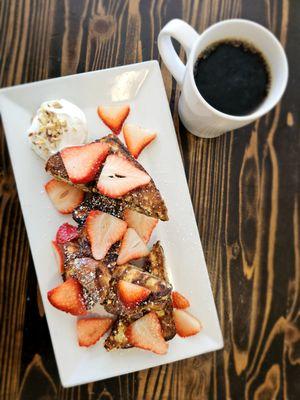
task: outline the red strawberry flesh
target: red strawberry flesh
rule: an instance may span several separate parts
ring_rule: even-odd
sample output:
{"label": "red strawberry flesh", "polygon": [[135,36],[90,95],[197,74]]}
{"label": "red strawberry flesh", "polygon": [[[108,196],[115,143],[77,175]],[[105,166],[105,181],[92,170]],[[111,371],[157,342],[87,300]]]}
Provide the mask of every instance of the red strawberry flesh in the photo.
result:
{"label": "red strawberry flesh", "polygon": [[117,261],[117,264],[120,265],[124,264],[131,260],[141,258],[146,256],[149,254],[149,250],[145,244],[142,240],[138,235],[134,229],[128,228],[123,238],[120,249],[119,254]]}
{"label": "red strawberry flesh", "polygon": [[138,304],[144,301],[148,298],[151,293],[151,290],[133,283],[122,280],[120,280],[117,285],[117,289],[119,298],[126,307],[131,308],[135,307]]}
{"label": "red strawberry flesh", "polygon": [[59,244],[64,244],[70,241],[77,239],[79,236],[78,230],[77,227],[72,225],[68,223],[63,223],[59,228],[56,235],[56,242]]}
{"label": "red strawberry flesh", "polygon": [[157,354],[166,354],[168,348],[168,344],[163,338],[161,326],[158,318],[155,312],[150,312],[141,318],[132,323],[126,330],[125,334],[130,344],[136,347],[151,351]]}
{"label": "red strawberry flesh", "polygon": [[64,253],[60,245],[57,241],[52,241],[52,246],[56,260],[57,264],[59,268],[59,272],[62,273],[64,272]]}
{"label": "red strawberry flesh", "polygon": [[191,306],[188,300],[182,295],[179,292],[175,291],[173,292],[172,293],[172,299],[174,308],[181,309],[185,309]]}
{"label": "red strawberry flesh", "polygon": [[78,342],[80,346],[88,347],[95,344],[108,330],[111,326],[113,322],[113,318],[85,318],[77,321],[77,328]]}
{"label": "red strawberry flesh", "polygon": [[69,147],[64,149],[60,153],[65,167],[71,182],[78,184],[88,183],[94,179],[101,165],[104,161],[109,151],[109,146],[105,143],[97,142],[86,144],[87,145]]}
{"label": "red strawberry flesh", "polygon": [[131,124],[125,124],[123,130],[124,137],[126,145],[131,154],[137,159],[143,149],[148,145],[156,138],[157,134],[149,129],[142,128],[138,126]]}
{"label": "red strawberry flesh", "polygon": [[79,315],[86,315],[86,309],[82,294],[82,287],[77,280],[69,277],[66,281],[57,287],[51,290],[47,293],[48,299],[51,304],[58,309],[76,316]]}
{"label": "red strawberry flesh", "polygon": [[59,181],[52,179],[45,184],[45,189],[51,201],[55,207],[60,213],[65,214],[69,214],[83,201],[84,197],[84,193],[83,191],[68,184],[64,182]]}
{"label": "red strawberry flesh", "polygon": [[122,238],[126,230],[127,226],[126,222],[109,214],[96,210],[90,212],[87,218],[86,222],[87,234],[90,240],[93,257],[97,260],[100,260],[104,258],[111,246]]}
{"label": "red strawberry flesh", "polygon": [[99,106],[97,109],[98,114],[101,119],[104,123],[106,125],[116,134],[118,135],[120,133],[122,126],[130,111],[130,109],[129,105],[117,105],[119,106],[113,105],[115,106]]}
{"label": "red strawberry flesh", "polygon": [[100,193],[109,197],[114,198],[121,197],[136,188],[147,185],[150,181],[150,176],[145,172],[136,167],[131,161],[120,155],[114,154],[108,156],[105,163],[98,180],[97,187]]}
{"label": "red strawberry flesh", "polygon": [[178,309],[174,309],[173,311],[173,315],[177,334],[182,337],[187,337],[192,336],[200,332],[202,328],[201,324],[199,320],[189,313],[187,311]]}
{"label": "red strawberry flesh", "polygon": [[146,244],[149,240],[151,236],[153,230],[157,224],[158,220],[155,218],[144,215],[133,210],[127,209],[124,212],[124,219],[126,222],[129,228],[133,228]]}

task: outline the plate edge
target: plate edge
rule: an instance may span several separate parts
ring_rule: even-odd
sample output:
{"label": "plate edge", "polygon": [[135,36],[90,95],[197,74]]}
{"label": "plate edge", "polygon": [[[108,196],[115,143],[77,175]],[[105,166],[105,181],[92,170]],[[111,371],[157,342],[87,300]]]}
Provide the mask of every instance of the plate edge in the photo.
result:
{"label": "plate edge", "polygon": [[136,67],[140,65],[152,64],[155,65],[155,64],[159,66],[158,60],[146,60],[148,61],[144,61],[137,63],[133,63],[120,66],[116,66],[108,68],[82,72],[81,73],[59,76],[35,81],[26,83],[22,83],[2,88],[0,88],[0,97],[4,96],[5,94],[10,92],[15,91],[21,88],[27,87],[29,88],[33,86],[37,86],[46,83],[50,81],[54,81],[56,80],[65,78],[66,79],[70,79],[73,77],[82,76],[88,74],[95,74],[101,71],[108,71],[116,69],[121,69],[132,68]]}

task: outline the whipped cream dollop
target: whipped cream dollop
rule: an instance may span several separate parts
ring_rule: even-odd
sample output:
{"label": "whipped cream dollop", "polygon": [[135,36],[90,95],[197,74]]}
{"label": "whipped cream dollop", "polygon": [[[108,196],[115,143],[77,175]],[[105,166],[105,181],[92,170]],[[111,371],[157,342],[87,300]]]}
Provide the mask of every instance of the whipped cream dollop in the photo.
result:
{"label": "whipped cream dollop", "polygon": [[53,100],[42,103],[35,116],[30,127],[27,132],[33,150],[42,158],[46,160],[53,154],[66,147],[84,144],[86,142],[88,135],[86,118],[82,110],[70,102],[64,99]]}

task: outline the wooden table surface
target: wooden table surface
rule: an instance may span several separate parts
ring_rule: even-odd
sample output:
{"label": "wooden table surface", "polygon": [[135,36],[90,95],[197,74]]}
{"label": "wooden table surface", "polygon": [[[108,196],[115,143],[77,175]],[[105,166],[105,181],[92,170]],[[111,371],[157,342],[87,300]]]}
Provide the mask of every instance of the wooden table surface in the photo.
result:
{"label": "wooden table surface", "polygon": [[299,330],[300,278],[299,200],[300,58],[300,1],[296,0],[101,0],[0,0],[0,77],[1,87],[27,82],[159,58],[157,43],[158,32],[166,22],[173,18],[182,18],[201,31],[214,22],[228,18],[243,17],[259,22],[274,32],[286,49],[290,68],[289,84],[283,99],[272,112],[252,125],[212,140],[196,138],[187,132],[178,119],[177,108],[179,90],[165,67],[161,65],[165,84],[183,157],[187,177],[225,342],[224,350],[152,369],[69,389],[61,387],[21,212],[2,126],[0,134],[0,250],[1,257],[0,328],[0,399],[59,399],[63,400],[98,399],[300,399],[300,334]]}

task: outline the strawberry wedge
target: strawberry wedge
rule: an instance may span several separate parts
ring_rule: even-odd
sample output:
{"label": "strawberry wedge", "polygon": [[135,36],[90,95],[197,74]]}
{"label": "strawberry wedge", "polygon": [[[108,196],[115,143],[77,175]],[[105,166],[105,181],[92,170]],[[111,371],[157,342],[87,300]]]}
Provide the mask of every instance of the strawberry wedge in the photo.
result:
{"label": "strawberry wedge", "polygon": [[97,109],[98,115],[104,123],[106,125],[112,130],[112,132],[118,135],[120,133],[122,126],[130,111],[130,109],[129,105],[122,105],[118,106],[99,106]]}
{"label": "strawberry wedge", "polygon": [[125,124],[123,128],[123,133],[126,145],[131,154],[137,159],[142,150],[148,145],[155,139],[157,135],[154,131],[147,129],[131,124]]}
{"label": "strawberry wedge", "polygon": [[131,162],[122,156],[113,154],[108,156],[100,175],[97,185],[98,190],[102,194],[112,198],[117,198],[122,196],[134,189],[147,184],[150,182],[150,176],[145,172],[139,169]]}
{"label": "strawberry wedge", "polygon": [[117,285],[117,288],[118,296],[121,301],[126,307],[131,308],[135,307],[138,304],[144,301],[148,298],[152,291],[142,286],[129,282],[122,280],[120,280]]}
{"label": "strawberry wedge", "polygon": [[201,324],[199,320],[189,313],[187,311],[178,309],[174,309],[173,311],[173,315],[177,334],[182,337],[187,337],[192,336],[200,332],[202,328]]}
{"label": "strawberry wedge", "polygon": [[133,228],[128,228],[123,238],[120,249],[119,254],[117,261],[117,264],[120,265],[124,264],[131,260],[141,258],[146,256],[149,254],[149,250],[145,244]]}
{"label": "strawberry wedge", "polygon": [[52,246],[56,260],[59,270],[60,273],[64,273],[64,254],[62,249],[60,245],[57,241],[52,241]]}
{"label": "strawberry wedge", "polygon": [[75,184],[82,184],[87,183],[94,179],[98,171],[100,166],[104,161],[109,151],[109,146],[105,143],[97,142],[92,143],[81,146],[68,147],[64,149],[60,153],[65,167],[69,177],[70,181]]}
{"label": "strawberry wedge", "polygon": [[78,238],[79,237],[79,233],[77,227],[72,225],[68,223],[63,223],[59,228],[56,234],[56,242],[59,244],[64,244],[72,240],[74,240]]}
{"label": "strawberry wedge", "polygon": [[111,326],[113,322],[113,318],[85,318],[77,321],[77,330],[78,340],[79,346],[89,347],[95,344],[108,330]]}
{"label": "strawberry wedge", "polygon": [[185,309],[191,306],[188,300],[182,295],[179,292],[175,291],[173,292],[172,293],[172,297],[173,307],[177,309]]}
{"label": "strawberry wedge", "polygon": [[87,234],[90,242],[93,256],[96,260],[100,260],[104,258],[111,246],[118,241],[121,240],[127,228],[126,222],[109,214],[96,210],[90,212],[87,218],[86,223]]}
{"label": "strawberry wedge", "polygon": [[132,323],[126,330],[125,334],[130,344],[136,347],[147,350],[151,351],[157,354],[166,354],[168,347],[168,343],[164,340],[160,323],[158,318],[155,312],[150,312],[141,318]]}
{"label": "strawberry wedge", "polygon": [[144,244],[148,242],[154,229],[158,222],[158,219],[151,217],[149,217],[136,211],[130,209],[126,209],[124,212],[124,219],[126,222],[129,228],[133,228],[144,242]]}
{"label": "strawberry wedge", "polygon": [[76,279],[70,278],[63,283],[57,287],[49,291],[47,294],[49,302],[56,308],[60,310],[71,314],[77,316],[86,314],[86,310],[82,293],[82,286]]}
{"label": "strawberry wedge", "polygon": [[60,213],[65,214],[69,214],[83,201],[84,197],[84,193],[83,191],[68,184],[64,182],[59,181],[52,179],[45,184],[45,189],[51,201],[55,207]]}

